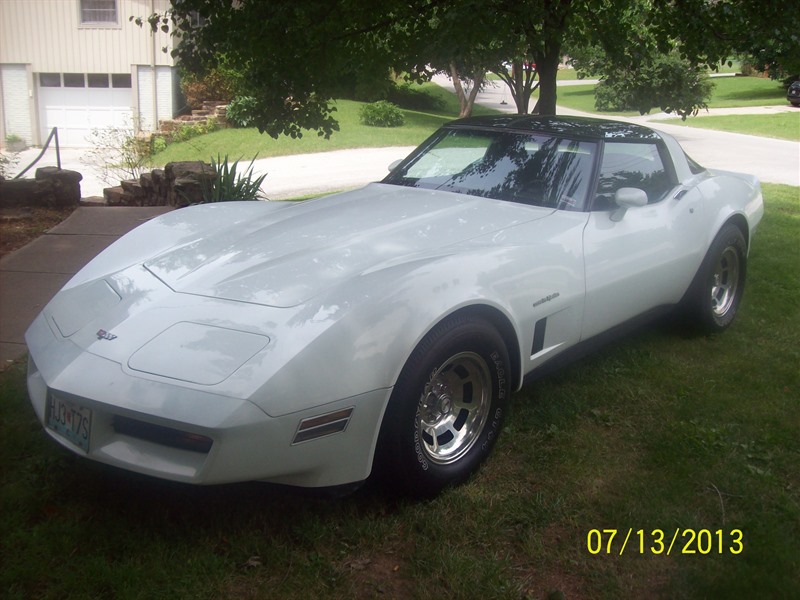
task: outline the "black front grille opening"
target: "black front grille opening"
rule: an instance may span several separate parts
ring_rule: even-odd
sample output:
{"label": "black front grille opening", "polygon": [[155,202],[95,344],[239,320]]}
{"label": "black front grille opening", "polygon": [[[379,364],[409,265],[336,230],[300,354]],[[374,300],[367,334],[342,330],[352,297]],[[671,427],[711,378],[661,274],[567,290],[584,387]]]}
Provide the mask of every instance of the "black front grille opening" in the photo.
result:
{"label": "black front grille opening", "polygon": [[213,445],[213,440],[205,436],[168,427],[152,424],[121,416],[115,416],[113,420],[113,427],[116,433],[133,437],[170,447],[200,453],[208,453]]}

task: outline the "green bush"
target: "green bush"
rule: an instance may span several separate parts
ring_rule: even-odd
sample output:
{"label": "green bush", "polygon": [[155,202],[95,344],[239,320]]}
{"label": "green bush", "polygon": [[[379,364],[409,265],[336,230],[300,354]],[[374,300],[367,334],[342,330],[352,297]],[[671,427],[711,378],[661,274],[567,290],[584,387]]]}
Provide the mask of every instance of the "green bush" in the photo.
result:
{"label": "green bush", "polygon": [[253,111],[255,107],[256,99],[250,96],[237,96],[228,104],[227,109],[226,116],[228,123],[234,127],[244,128],[254,126],[254,120]]}
{"label": "green bush", "polygon": [[398,127],[404,125],[404,116],[400,108],[396,105],[390,102],[384,100],[364,105],[360,110],[359,114],[361,123],[368,126],[383,127]]}
{"label": "green bush", "polygon": [[690,64],[675,53],[659,56],[635,69],[618,69],[612,73],[595,88],[595,106],[597,110],[610,112],[636,110],[643,114],[649,113],[654,107],[668,113],[674,113],[684,118],[707,106],[707,102],[713,90],[713,85],[702,70]]}
{"label": "green bush", "polygon": [[171,133],[171,142],[183,142],[198,136],[207,134],[222,128],[221,124],[214,118],[210,118],[204,121],[193,123],[185,123]]}
{"label": "green bush", "polygon": [[159,135],[154,135],[151,140],[151,154],[156,154],[166,149],[168,142],[163,136]]}
{"label": "green bush", "polygon": [[212,100],[225,102],[233,98],[238,76],[234,71],[221,67],[216,67],[201,75],[185,71],[181,75],[180,87],[188,105],[193,108],[199,108],[206,101]]}
{"label": "green bush", "polygon": [[395,104],[404,109],[422,111],[434,112],[443,110],[445,103],[442,98],[434,96],[419,89],[418,85],[407,83],[400,85],[394,85],[389,89],[387,100]]}

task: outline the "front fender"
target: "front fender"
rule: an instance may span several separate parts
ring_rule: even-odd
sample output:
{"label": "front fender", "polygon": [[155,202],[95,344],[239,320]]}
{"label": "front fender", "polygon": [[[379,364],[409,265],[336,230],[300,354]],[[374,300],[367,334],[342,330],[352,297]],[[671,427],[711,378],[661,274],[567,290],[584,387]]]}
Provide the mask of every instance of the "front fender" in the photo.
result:
{"label": "front fender", "polygon": [[[467,307],[487,307],[503,317],[513,328],[511,355],[519,357],[521,363],[515,371],[522,376],[550,355],[531,355],[536,321],[555,315],[548,333],[553,354],[564,349],[579,339],[584,290],[582,252],[561,239],[557,243],[517,244],[506,245],[496,243],[476,246],[467,251],[452,248],[450,253],[424,257],[364,273],[343,285],[328,291],[323,298],[302,308],[274,339],[279,346],[281,336],[299,336],[280,354],[287,359],[253,398],[269,415],[279,415],[369,391],[392,387],[411,352],[428,332],[444,318]],[[578,240],[584,220],[572,218],[571,230]]]}

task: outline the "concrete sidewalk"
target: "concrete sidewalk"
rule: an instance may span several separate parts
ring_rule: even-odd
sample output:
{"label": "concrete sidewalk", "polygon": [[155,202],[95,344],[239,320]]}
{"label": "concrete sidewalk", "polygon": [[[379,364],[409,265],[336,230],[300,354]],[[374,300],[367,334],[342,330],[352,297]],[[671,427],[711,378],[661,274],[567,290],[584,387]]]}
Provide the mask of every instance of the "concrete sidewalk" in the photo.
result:
{"label": "concrete sidewalk", "polygon": [[78,209],[66,220],[23,248],[0,259],[0,371],[15,360],[21,358],[27,350],[24,339],[24,334],[31,322],[58,290],[81,268],[100,252],[125,233],[153,217],[168,211],[170,207],[153,207],[145,208],[131,207],[97,208],[84,207]]}

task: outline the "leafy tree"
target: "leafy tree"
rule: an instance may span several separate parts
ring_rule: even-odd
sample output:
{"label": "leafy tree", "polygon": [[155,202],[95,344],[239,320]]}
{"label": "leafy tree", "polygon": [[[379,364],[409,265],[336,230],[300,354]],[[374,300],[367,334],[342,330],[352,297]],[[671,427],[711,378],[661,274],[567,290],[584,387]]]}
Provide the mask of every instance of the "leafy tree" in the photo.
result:
{"label": "leafy tree", "polygon": [[674,112],[684,118],[706,107],[713,88],[702,66],[693,63],[681,56],[680,45],[675,40],[658,39],[648,22],[652,17],[653,6],[646,0],[636,2],[631,2],[618,16],[622,25],[622,35],[610,38],[600,38],[600,42],[575,48],[570,51],[571,62],[580,76],[598,76],[602,79],[595,92],[595,107],[602,111],[637,110],[642,114],[649,113],[655,106],[668,113]]}
{"label": "leafy tree", "polygon": [[252,115],[259,129],[275,137],[282,133],[300,137],[305,129],[327,136],[337,129],[331,98],[354,73],[385,73],[391,68],[404,69],[415,81],[429,76],[431,69],[450,70],[451,63],[477,74],[484,68],[503,74],[502,63],[508,61],[536,66],[535,72],[517,68],[507,80],[519,110],[525,113],[530,92],[538,85],[539,95],[536,112],[555,115],[557,95],[556,75],[565,48],[599,44],[613,57],[637,53],[639,44],[629,23],[635,16],[652,35],[641,52],[648,53],[652,42],[661,52],[671,52],[675,38],[679,38],[678,52],[691,64],[718,64],[735,50],[749,49],[784,35],[789,50],[797,50],[797,12],[789,0],[682,0],[582,0],[350,0],[183,0],[174,2],[170,15],[154,15],[148,20],[154,28],[170,27],[176,40],[173,52],[185,68],[199,72],[214,65],[215,57],[224,56],[229,67],[241,75],[242,87],[239,93],[257,99]]}
{"label": "leafy tree", "polygon": [[649,23],[656,35],[662,39],[679,36],[681,54],[692,63],[704,63],[713,69],[736,53],[746,53],[757,58],[761,67],[777,74],[796,75],[800,72],[800,13],[794,0],[674,0],[663,3],[655,2]]}

